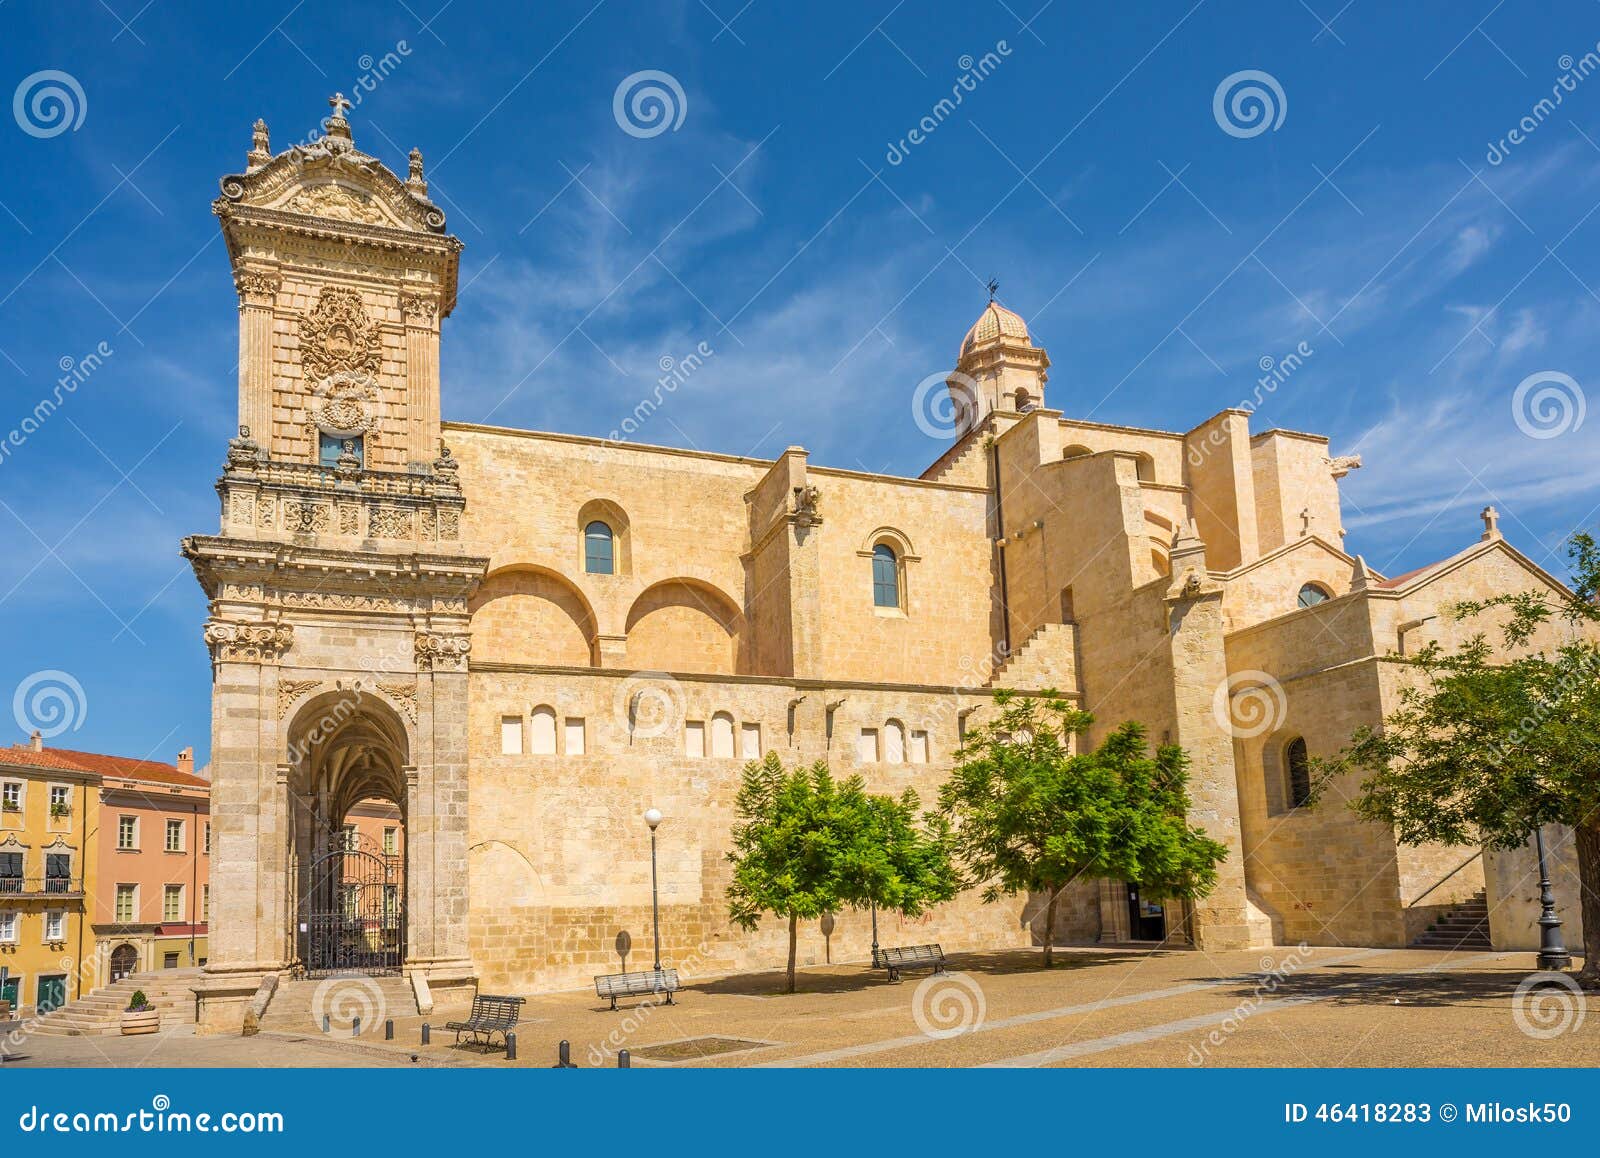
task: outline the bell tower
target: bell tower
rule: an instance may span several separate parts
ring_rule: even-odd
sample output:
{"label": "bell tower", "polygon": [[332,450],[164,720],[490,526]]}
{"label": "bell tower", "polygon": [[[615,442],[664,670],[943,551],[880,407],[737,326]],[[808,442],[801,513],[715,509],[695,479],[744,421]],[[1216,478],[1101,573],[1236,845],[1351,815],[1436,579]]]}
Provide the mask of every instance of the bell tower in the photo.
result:
{"label": "bell tower", "polygon": [[210,602],[203,635],[212,657],[212,921],[207,972],[198,985],[202,1032],[238,1032],[268,977],[294,979],[349,956],[336,934],[341,854],[346,813],[361,800],[377,798],[397,808],[405,831],[403,871],[397,871],[357,966],[423,976],[434,991],[469,990],[476,973],[467,948],[467,713],[468,599],[488,565],[462,543],[465,505],[457,463],[440,440],[440,322],[454,309],[461,244],[429,198],[421,154],[413,150],[404,180],[353,144],[345,99],[336,93],[321,135],[273,154],[266,125],[257,120],[245,172],[223,178],[215,205],[239,294],[239,425],[219,478],[220,531],[186,538],[182,546]]}
{"label": "bell tower", "polygon": [[271,460],[332,466],[345,451],[376,470],[425,472],[439,452],[439,324],[454,308],[461,242],[445,232],[445,216],[429,198],[421,153],[413,149],[406,180],[354,146],[344,96],[335,94],[322,136],[273,155],[265,122],[256,121],[246,172],[224,178],[215,205],[233,267],[240,305],[239,424]]}
{"label": "bell tower", "polygon": [[990,283],[991,298],[963,340],[956,369],[947,380],[957,421],[956,437],[961,437],[982,423],[992,411],[1023,413],[1044,405],[1044,388],[1050,361],[1044,349],[1033,345],[1024,318],[1000,304],[993,296],[998,287]]}

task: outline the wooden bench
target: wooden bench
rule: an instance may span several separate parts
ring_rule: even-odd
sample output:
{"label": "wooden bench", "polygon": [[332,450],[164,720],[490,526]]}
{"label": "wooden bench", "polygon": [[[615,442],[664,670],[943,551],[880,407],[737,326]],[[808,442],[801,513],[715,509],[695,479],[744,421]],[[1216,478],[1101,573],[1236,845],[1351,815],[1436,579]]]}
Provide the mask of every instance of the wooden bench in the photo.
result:
{"label": "wooden bench", "polygon": [[945,971],[945,957],[939,944],[930,944],[907,947],[880,949],[879,964],[888,971],[890,981],[898,981],[901,970],[920,967],[929,967],[932,973],[941,973]]}
{"label": "wooden bench", "polygon": [[675,969],[663,969],[606,975],[598,975],[594,978],[597,996],[610,999],[612,1010],[616,1010],[618,997],[626,997],[665,994],[667,1004],[674,1004],[672,994],[680,989],[679,979]]}
{"label": "wooden bench", "polygon": [[473,1042],[487,1048],[491,1047],[493,1034],[499,1033],[505,1045],[505,1035],[517,1025],[525,998],[509,996],[478,995],[473,998],[470,1012],[466,1020],[447,1022],[445,1029],[456,1031],[458,1046],[463,1034],[470,1034]]}

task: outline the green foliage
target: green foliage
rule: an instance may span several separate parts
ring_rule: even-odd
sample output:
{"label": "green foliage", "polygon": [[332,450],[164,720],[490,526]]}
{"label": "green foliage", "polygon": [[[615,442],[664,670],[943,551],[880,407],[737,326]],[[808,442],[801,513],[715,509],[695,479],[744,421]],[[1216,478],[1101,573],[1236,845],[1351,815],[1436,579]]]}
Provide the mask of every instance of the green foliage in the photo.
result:
{"label": "green foliage", "polygon": [[[1404,661],[1416,678],[1401,691],[1399,706],[1378,728],[1362,727],[1338,757],[1318,763],[1318,792],[1335,776],[1350,771],[1364,775],[1353,809],[1364,818],[1391,826],[1402,843],[1479,844],[1504,850],[1524,845],[1537,827],[1556,821],[1576,829],[1590,978],[1600,964],[1600,862],[1600,674],[1600,651],[1593,626],[1600,621],[1600,550],[1591,536],[1579,533],[1568,543],[1575,575],[1575,591],[1507,593],[1452,608],[1462,620],[1486,616],[1498,621],[1498,648],[1485,629],[1451,652],[1434,642]],[[1533,645],[1544,627],[1555,627],[1565,641],[1540,650]]]}
{"label": "green foliage", "polygon": [[[1105,877],[1137,883],[1148,896],[1196,898],[1215,887],[1218,866],[1228,849],[1188,822],[1187,755],[1178,745],[1162,745],[1150,754],[1143,726],[1131,721],[1114,730],[1097,749],[1071,754],[1067,737],[1087,730],[1094,717],[1073,709],[1053,692],[1031,699],[1000,690],[995,696],[998,717],[972,732],[956,757],[960,763],[940,793],[940,811],[954,822],[953,843],[971,879],[983,882],[986,903],[1023,891],[1048,894],[1046,925],[1052,927],[1058,893],[1075,879]],[[1045,961],[1052,959],[1050,938],[1046,936]]]}
{"label": "green foliage", "polygon": [[735,868],[727,892],[730,918],[744,929],[755,931],[764,915],[772,914],[789,920],[788,989],[794,990],[796,923],[848,907],[876,906],[914,916],[955,895],[961,885],[950,863],[948,826],[937,816],[918,824],[918,798],[910,790],[898,799],[867,794],[859,776],[836,782],[825,762],[787,772],[774,752],[746,766],[735,806],[737,817],[728,858]]}
{"label": "green foliage", "polygon": [[127,1008],[127,1012],[145,1012],[152,1008],[143,990],[137,990],[132,994]]}

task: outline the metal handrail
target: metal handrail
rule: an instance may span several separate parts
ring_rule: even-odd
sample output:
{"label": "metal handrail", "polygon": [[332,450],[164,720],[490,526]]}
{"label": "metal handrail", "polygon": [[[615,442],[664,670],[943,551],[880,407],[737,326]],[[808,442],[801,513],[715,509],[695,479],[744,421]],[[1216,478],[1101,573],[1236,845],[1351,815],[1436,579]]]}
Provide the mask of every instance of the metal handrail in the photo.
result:
{"label": "metal handrail", "polygon": [[0,877],[0,895],[10,896],[29,895],[66,895],[83,892],[83,878],[60,877],[28,878],[9,876]]}
{"label": "metal handrail", "polygon": [[1414,907],[1424,898],[1440,887],[1465,868],[1483,855],[1483,849],[1479,850],[1419,895],[1410,902],[1407,907]]}

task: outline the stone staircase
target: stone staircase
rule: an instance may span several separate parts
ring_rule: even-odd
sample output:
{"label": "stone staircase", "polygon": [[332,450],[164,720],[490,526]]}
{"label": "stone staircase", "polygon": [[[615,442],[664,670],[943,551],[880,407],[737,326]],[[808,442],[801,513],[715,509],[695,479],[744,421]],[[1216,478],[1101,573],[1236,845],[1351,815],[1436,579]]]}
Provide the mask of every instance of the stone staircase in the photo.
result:
{"label": "stone staircase", "polygon": [[349,1036],[355,1017],[360,1017],[362,1035],[381,1033],[385,1018],[415,1017],[419,1012],[410,980],[398,975],[371,976],[363,974],[349,974],[319,979],[288,980],[280,982],[258,1026],[262,1032],[285,1034],[321,1034],[324,1016],[328,1018],[329,1032]]}
{"label": "stone staircase", "polygon": [[987,686],[1033,691],[1051,688],[1063,693],[1077,691],[1076,658],[1076,627],[1070,624],[1048,623],[1039,628],[994,671]]}
{"label": "stone staircase", "polygon": [[1485,893],[1480,890],[1471,898],[1454,906],[1411,944],[1411,948],[1456,950],[1465,949],[1486,951],[1492,949],[1489,924],[1489,914]]}
{"label": "stone staircase", "polygon": [[112,1036],[121,1033],[121,1015],[135,991],[143,990],[148,1001],[160,1011],[162,1029],[194,1023],[196,1019],[196,1001],[191,989],[203,971],[197,968],[138,973],[96,990],[38,1018],[32,1032],[47,1036]]}

